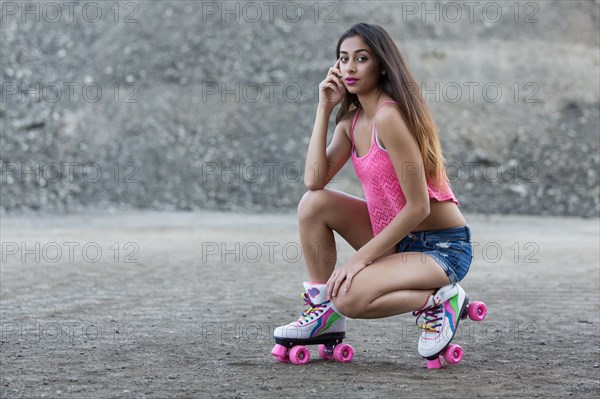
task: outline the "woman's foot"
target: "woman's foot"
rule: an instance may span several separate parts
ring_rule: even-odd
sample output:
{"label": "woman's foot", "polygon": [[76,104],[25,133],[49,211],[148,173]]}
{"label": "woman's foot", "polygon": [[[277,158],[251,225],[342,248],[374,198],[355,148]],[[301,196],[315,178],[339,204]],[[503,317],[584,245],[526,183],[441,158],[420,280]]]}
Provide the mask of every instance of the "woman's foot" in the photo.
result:
{"label": "woman's foot", "polygon": [[451,341],[455,334],[460,319],[468,303],[468,297],[463,289],[457,284],[450,284],[437,290],[434,294],[430,295],[423,307],[419,310],[413,312],[413,315],[417,316],[416,322],[418,327],[423,329],[418,345],[418,351],[421,356],[427,358],[436,357]]}
{"label": "woman's foot", "polygon": [[302,296],[308,308],[301,315],[296,321],[283,326],[277,327],[274,332],[274,338],[297,339],[308,339],[325,334],[332,333],[344,333],[346,328],[345,317],[338,312],[331,301],[326,301],[327,293],[325,284],[317,284],[306,282],[304,284],[305,292]]}

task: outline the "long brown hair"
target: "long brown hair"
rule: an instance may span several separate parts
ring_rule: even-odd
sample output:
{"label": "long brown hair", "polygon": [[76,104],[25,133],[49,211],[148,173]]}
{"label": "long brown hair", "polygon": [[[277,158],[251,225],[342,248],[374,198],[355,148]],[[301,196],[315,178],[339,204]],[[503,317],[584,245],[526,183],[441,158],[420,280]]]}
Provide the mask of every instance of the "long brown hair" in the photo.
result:
{"label": "long brown hair", "polygon": [[[336,50],[336,59],[340,58],[340,47],[344,40],[351,37],[360,36],[374,53],[385,71],[385,75],[380,75],[380,86],[386,94],[399,103],[400,110],[404,120],[419,146],[423,161],[427,179],[434,182],[438,187],[445,187],[447,182],[444,159],[435,123],[419,89],[419,86],[411,73],[394,41],[382,27],[373,24],[359,23],[354,25],[340,36]],[[336,124],[345,116],[350,109],[350,104],[356,107],[360,105],[357,95],[347,92],[336,116]]]}

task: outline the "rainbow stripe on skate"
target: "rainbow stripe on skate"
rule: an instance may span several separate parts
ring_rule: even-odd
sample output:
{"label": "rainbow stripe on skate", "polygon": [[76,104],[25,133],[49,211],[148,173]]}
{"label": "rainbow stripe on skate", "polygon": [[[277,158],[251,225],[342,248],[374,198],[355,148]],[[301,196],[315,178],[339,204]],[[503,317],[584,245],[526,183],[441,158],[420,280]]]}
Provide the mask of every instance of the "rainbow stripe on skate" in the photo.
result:
{"label": "rainbow stripe on skate", "polygon": [[459,310],[458,307],[458,295],[456,295],[444,303],[444,307],[446,316],[449,320],[449,326],[452,332],[453,336],[455,332],[456,323],[455,325],[455,320],[457,320],[457,315]]}
{"label": "rainbow stripe on skate", "polygon": [[334,322],[340,319],[340,315],[331,308],[323,314],[323,316],[316,321],[316,324],[310,334],[311,338],[321,334],[328,330],[332,326]]}

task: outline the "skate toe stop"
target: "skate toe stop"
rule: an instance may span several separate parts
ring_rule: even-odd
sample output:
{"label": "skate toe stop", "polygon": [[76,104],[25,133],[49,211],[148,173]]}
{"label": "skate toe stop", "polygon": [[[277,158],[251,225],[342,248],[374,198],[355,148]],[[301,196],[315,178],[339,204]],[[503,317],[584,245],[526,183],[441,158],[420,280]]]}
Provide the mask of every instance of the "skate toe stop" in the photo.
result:
{"label": "skate toe stop", "polygon": [[427,368],[430,369],[438,369],[442,367],[442,364],[440,359],[438,357],[437,359],[431,360],[427,360]]}

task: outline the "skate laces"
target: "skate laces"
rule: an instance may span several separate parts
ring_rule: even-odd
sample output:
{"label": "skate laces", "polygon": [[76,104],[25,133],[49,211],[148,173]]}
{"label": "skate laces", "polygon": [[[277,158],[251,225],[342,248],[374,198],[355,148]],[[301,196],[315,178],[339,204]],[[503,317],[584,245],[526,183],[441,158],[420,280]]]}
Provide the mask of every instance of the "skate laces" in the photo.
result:
{"label": "skate laces", "polygon": [[302,323],[309,322],[313,316],[317,316],[322,313],[323,313],[326,306],[327,302],[320,304],[313,304],[310,299],[307,293],[302,293],[302,297],[305,303],[305,305],[310,307],[302,313],[298,320]]}
{"label": "skate laces", "polygon": [[[416,325],[421,328],[426,332],[438,333],[439,329],[442,325],[441,321],[443,320],[442,314],[444,310],[443,303],[442,303],[434,307],[417,311],[413,311],[413,315],[417,317],[416,321]],[[420,318],[424,315],[422,324],[419,324]]]}

